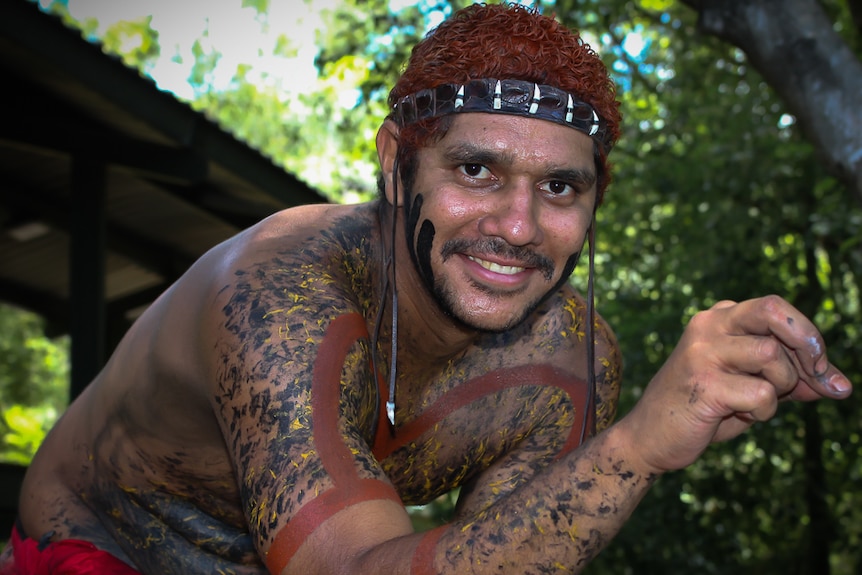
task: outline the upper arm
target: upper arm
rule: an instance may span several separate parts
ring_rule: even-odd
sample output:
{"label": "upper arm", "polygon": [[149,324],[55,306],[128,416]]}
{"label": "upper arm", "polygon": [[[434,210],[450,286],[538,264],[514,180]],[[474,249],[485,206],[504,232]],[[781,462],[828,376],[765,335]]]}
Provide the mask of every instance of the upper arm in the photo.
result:
{"label": "upper arm", "polygon": [[621,390],[623,365],[621,353],[616,337],[608,324],[601,317],[597,317],[594,332],[595,341],[596,407],[596,429],[598,433],[613,423],[617,414],[619,398]]}
{"label": "upper arm", "polygon": [[[271,571],[280,573],[319,526],[337,524],[336,516],[354,506],[379,508],[399,533],[410,525],[399,497],[371,453],[370,444],[377,411],[377,383],[371,372],[367,329],[363,317],[318,278],[305,278],[294,269],[273,272],[281,278],[262,273],[239,279],[224,306],[224,336],[218,340],[215,405],[226,442],[233,459],[246,519],[261,556]],[[350,547],[345,540],[329,541],[330,549],[317,549],[324,554]],[[288,291],[303,282],[302,297]],[[379,536],[391,536],[382,528]]]}

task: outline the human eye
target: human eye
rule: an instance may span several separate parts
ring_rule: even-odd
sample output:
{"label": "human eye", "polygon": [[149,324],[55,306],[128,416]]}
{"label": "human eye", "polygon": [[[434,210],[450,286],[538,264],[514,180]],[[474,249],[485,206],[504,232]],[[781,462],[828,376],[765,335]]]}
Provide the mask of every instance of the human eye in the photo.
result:
{"label": "human eye", "polygon": [[458,166],[459,171],[466,176],[473,179],[489,179],[492,175],[490,170],[484,165],[477,163],[465,163]]}
{"label": "human eye", "polygon": [[555,198],[569,198],[573,197],[577,194],[577,190],[570,184],[566,182],[558,180],[552,180],[541,185],[540,188],[549,195]]}

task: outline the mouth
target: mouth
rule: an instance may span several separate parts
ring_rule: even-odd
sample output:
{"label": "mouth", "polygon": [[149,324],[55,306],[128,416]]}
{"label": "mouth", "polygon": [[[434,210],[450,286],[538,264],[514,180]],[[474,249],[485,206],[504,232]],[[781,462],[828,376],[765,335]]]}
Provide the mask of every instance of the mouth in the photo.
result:
{"label": "mouth", "polygon": [[[497,282],[508,277],[507,282],[522,281],[527,275],[537,272],[547,281],[552,281],[555,268],[554,262],[550,257],[536,252],[531,249],[509,245],[499,238],[487,238],[479,240],[455,239],[445,242],[441,250],[441,254],[444,262],[453,256],[457,255],[488,272],[488,279],[495,275]],[[485,259],[481,256],[486,256],[492,259]]]}
{"label": "mouth", "polygon": [[526,268],[518,266],[502,265],[475,257],[467,255],[467,257],[470,261],[474,262],[489,271],[503,275],[515,275],[526,270]]}

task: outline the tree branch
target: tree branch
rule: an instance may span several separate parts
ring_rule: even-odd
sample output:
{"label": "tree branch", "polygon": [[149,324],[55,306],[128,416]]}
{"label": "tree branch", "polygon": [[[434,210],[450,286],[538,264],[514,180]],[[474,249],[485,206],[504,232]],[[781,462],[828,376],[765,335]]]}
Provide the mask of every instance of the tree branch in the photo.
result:
{"label": "tree branch", "polygon": [[855,32],[862,37],[862,0],[847,0],[849,9],[854,25]]}
{"label": "tree branch", "polygon": [[817,0],[680,0],[698,13],[698,27],[703,33],[715,36],[742,49],[752,64],[776,92],[797,120],[802,131],[815,146],[832,173],[853,191],[862,203],[862,109],[859,105],[859,97],[862,92],[862,63],[837,33]]}

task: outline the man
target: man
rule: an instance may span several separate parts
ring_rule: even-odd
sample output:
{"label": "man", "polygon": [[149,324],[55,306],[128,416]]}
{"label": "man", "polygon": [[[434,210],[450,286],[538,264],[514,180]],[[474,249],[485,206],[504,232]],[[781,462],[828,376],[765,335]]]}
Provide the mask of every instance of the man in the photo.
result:
{"label": "man", "polygon": [[[71,563],[92,561],[94,572],[346,574],[523,573],[578,572],[609,542],[659,475],[693,462],[710,442],[726,439],[773,415],[781,399],[846,398],[851,384],[828,362],[820,333],[800,313],[778,297],[721,303],[694,318],[673,354],[630,413],[612,426],[619,389],[620,357],[612,332],[566,281],[579,256],[608,180],[607,155],[618,135],[619,114],[606,68],[577,35],[523,7],[475,5],[454,15],[415,48],[409,64],[390,96],[391,112],[377,135],[383,197],[367,206],[305,206],[277,214],[208,252],[135,323],[102,371],[51,432],[26,475],[14,543],[16,562],[23,572],[89,572]],[[460,485],[460,497],[453,522],[425,533],[414,533],[404,505],[424,503]]]}

